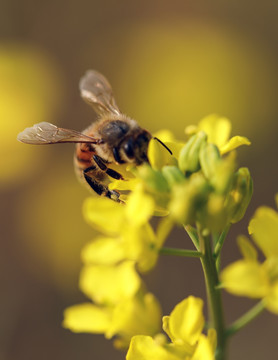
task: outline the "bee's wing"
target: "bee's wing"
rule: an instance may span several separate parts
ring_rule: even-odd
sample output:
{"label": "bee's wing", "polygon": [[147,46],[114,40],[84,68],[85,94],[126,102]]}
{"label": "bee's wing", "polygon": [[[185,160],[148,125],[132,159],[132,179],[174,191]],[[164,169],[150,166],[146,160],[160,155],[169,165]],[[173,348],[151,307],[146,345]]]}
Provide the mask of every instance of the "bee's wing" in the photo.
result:
{"label": "bee's wing", "polygon": [[90,104],[99,115],[110,113],[118,115],[120,111],[118,107],[114,98],[112,88],[108,81],[103,75],[98,72],[94,70],[88,70],[85,74],[81,79],[79,85],[81,96],[88,104]]}
{"label": "bee's wing", "polygon": [[80,143],[78,142],[97,144],[101,142],[101,140],[86,135],[76,131],[60,128],[50,123],[46,122],[43,122],[36,124],[32,127],[27,128],[22,132],[18,134],[17,139],[23,143],[39,145],[44,144],[67,143]]}

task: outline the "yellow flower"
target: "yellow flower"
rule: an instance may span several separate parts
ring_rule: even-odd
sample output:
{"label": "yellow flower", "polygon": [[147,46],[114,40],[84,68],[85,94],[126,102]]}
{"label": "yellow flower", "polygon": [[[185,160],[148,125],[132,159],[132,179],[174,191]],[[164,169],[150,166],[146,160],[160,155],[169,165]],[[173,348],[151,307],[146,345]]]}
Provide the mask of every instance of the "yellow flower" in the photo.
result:
{"label": "yellow flower", "polygon": [[130,261],[125,261],[115,266],[101,265],[85,265],[81,272],[79,285],[81,289],[90,299],[99,304],[112,305],[117,304],[120,300],[132,297],[139,289],[141,285],[141,281],[136,271],[134,262]]}
{"label": "yellow flower", "polygon": [[98,264],[115,264],[125,259],[135,261],[141,271],[147,271],[155,265],[157,259],[158,251],[157,238],[153,230],[148,221],[153,214],[155,207],[155,203],[151,196],[145,194],[140,183],[128,197],[125,205],[111,201],[110,199],[95,197],[87,199],[84,204],[84,215],[88,223],[103,233],[106,236],[96,239],[82,251],[82,257],[91,263]]}
{"label": "yellow flower", "polygon": [[[181,149],[185,144],[175,139],[173,134],[168,130],[162,130],[156,133],[155,133],[149,144],[148,151],[148,157],[151,167],[155,170],[161,170],[164,166],[171,165],[175,165]],[[170,149],[171,153],[158,141],[154,138],[157,138],[169,149]]]}
{"label": "yellow flower", "polygon": [[175,307],[169,316],[163,316],[163,328],[173,342],[181,346],[184,345],[187,349],[195,345],[199,338],[204,326],[204,318],[202,313],[203,303],[201,299],[190,296],[175,306]]}
{"label": "yellow flower", "polygon": [[278,314],[278,243],[277,239],[278,229],[278,213],[272,209],[267,207],[259,207],[249,225],[249,232],[257,246],[261,249],[267,259],[263,263],[259,262],[257,252],[247,238],[243,237],[239,238],[239,245],[244,258],[230,265],[222,272],[221,277],[223,287],[234,295],[245,296],[252,298],[259,298],[263,300],[266,308],[270,311]]}
{"label": "yellow flower", "polygon": [[102,333],[109,339],[115,336],[116,338],[114,342],[115,346],[119,348],[124,348],[128,347],[131,337],[138,334],[145,335],[149,335],[153,336],[160,331],[160,327],[161,311],[159,303],[153,294],[139,291],[133,297],[122,299],[114,306],[102,306],[91,303],[86,303],[69,307],[64,312],[64,317],[63,326],[74,332],[78,333],[82,332],[99,334]]}
{"label": "yellow flower", "polygon": [[75,305],[67,308],[64,312],[64,319],[62,324],[64,328],[70,329],[73,332],[80,333],[80,332],[100,334],[101,333],[105,333],[109,327],[111,323],[112,319],[113,308],[105,307],[101,307],[92,303],[82,303],[84,304]]}
{"label": "yellow flower", "polygon": [[153,294],[149,293],[138,292],[134,297],[122,301],[114,308],[111,325],[105,336],[110,338],[118,334],[118,338],[115,344],[117,347],[124,348],[128,347],[132,336],[139,334],[142,335],[155,335],[161,331],[161,325],[160,321],[161,317],[161,309],[158,301]]}
{"label": "yellow flower", "polygon": [[202,334],[204,323],[204,318],[202,312],[203,303],[201,299],[191,296],[176,305],[176,306],[169,316],[163,317],[163,328],[171,340],[171,344],[157,336],[153,338],[149,336],[136,336],[132,338],[126,360],[147,360],[151,359],[160,360],[171,360],[192,359],[213,360],[215,347],[215,332],[211,330],[209,338]]}
{"label": "yellow flower", "polygon": [[248,138],[240,136],[235,136],[229,139],[230,134],[231,130],[231,123],[227,118],[221,117],[215,114],[213,114],[204,118],[199,122],[198,126],[190,126],[186,128],[185,132],[188,134],[193,134],[199,131],[203,131],[207,134],[208,138],[208,142],[217,145],[222,155],[233,150],[242,145],[250,145],[251,143]]}

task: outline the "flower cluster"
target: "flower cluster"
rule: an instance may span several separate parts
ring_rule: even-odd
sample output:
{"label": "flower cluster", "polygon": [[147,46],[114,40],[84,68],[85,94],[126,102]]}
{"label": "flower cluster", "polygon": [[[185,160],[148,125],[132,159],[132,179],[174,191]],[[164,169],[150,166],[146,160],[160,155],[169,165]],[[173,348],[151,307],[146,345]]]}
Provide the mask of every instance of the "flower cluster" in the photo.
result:
{"label": "flower cluster", "polygon": [[[238,244],[244,258],[233,263],[223,270],[221,275],[222,285],[227,291],[235,295],[259,299],[262,299],[263,305],[271,312],[278,314],[278,243],[277,239],[278,229],[278,212],[268,207],[260,207],[256,212],[249,225],[248,230],[257,246],[263,253],[265,257],[265,261],[261,263],[258,259],[258,253],[256,249],[245,235],[238,238]],[[277,206],[278,204],[278,196],[277,198]]]}
{"label": "flower cluster", "polygon": [[163,316],[163,328],[172,342],[168,342],[166,338],[163,334],[158,334],[153,338],[149,336],[139,335],[133,337],[127,355],[126,359],[129,360],[139,359],[144,360],[154,359],[165,360],[180,360],[187,359],[196,360],[200,359],[205,360],[213,360],[216,346],[216,335],[214,329],[209,329],[207,337],[202,333],[204,325],[204,318],[202,312],[203,302],[201,299],[190,296],[177,304],[169,316]]}
{"label": "flower cluster", "polygon": [[[179,253],[183,256],[200,257],[205,271],[211,271],[215,275],[206,277],[214,280],[208,285],[214,292],[218,281],[216,268],[208,268],[216,264],[211,260],[213,255],[217,261],[224,238],[223,234],[229,225],[240,220],[244,215],[252,194],[252,180],[247,168],[236,169],[235,149],[240,146],[251,144],[247,138],[238,136],[229,139],[231,127],[227,119],[212,115],[201,121],[198,126],[191,126],[186,129],[187,141],[177,141],[169,131],[162,131],[156,135],[160,141],[153,138],[150,142],[148,152],[149,164],[125,168],[124,179],[111,181],[109,188],[120,192],[120,202],[114,202],[106,198],[92,197],[86,200],[84,206],[84,217],[91,226],[99,231],[100,235],[84,247],[81,255],[84,266],[80,275],[80,288],[91,301],[65,309],[63,326],[75,332],[103,333],[107,338],[115,337],[115,346],[123,348],[130,345],[127,356],[128,360],[154,359],[161,360],[197,359],[210,360],[214,359],[214,351],[219,338],[213,329],[209,330],[208,335],[202,334],[204,323],[202,312],[202,301],[191,296],[177,305],[169,316],[163,317],[163,328],[171,341],[161,334],[161,311],[160,306],[154,295],[148,292],[139,274],[151,270],[156,264],[159,253],[165,253],[163,246],[174,224],[182,225],[186,228],[197,250]],[[154,215],[158,217],[157,226],[153,227],[149,222]],[[211,323],[218,332],[222,325],[220,320]],[[213,236],[213,246],[207,240],[209,235]]]}
{"label": "flower cluster", "polygon": [[148,155],[151,166],[145,165],[131,170],[133,178],[126,182],[120,181],[115,181],[110,185],[111,189],[115,189],[135,191],[136,187],[140,185],[145,194],[149,195],[155,203],[153,215],[168,216],[172,222],[185,225],[200,222],[203,228],[207,228],[211,231],[222,231],[227,224],[237,222],[243,217],[252,195],[252,181],[248,168],[241,168],[236,171],[235,149],[242,145],[250,145],[250,141],[246,137],[236,136],[229,139],[231,127],[230,123],[226,118],[222,118],[215,115],[211,115],[201,121],[197,127],[190,126],[185,130],[189,137],[188,141],[184,143],[175,140],[169,132],[162,131],[157,135],[173,153],[173,156],[158,142],[154,139],[151,140],[148,151]]}
{"label": "flower cluster", "polygon": [[[132,336],[139,333],[141,334],[154,335],[160,330],[160,323],[161,313],[160,306],[153,294],[147,292],[143,283],[136,270],[135,266],[144,271],[148,270],[156,260],[155,241],[157,237],[148,222],[153,206],[151,199],[138,192],[133,192],[126,206],[104,198],[88,198],[84,205],[84,213],[87,220],[92,226],[102,231],[103,235],[95,239],[84,248],[81,255],[84,265],[80,277],[80,289],[94,302],[69,307],[65,312],[64,327],[69,328],[73,331],[78,332],[104,333],[107,338],[118,336],[114,344],[118,347],[127,347]],[[140,207],[144,205],[144,212],[140,212]]]}

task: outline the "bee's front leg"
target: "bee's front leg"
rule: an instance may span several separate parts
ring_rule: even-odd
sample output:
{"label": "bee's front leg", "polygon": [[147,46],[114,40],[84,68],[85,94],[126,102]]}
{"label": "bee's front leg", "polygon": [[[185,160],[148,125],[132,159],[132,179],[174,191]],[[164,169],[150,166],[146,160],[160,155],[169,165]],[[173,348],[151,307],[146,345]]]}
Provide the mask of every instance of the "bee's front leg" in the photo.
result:
{"label": "bee's front leg", "polygon": [[112,169],[107,167],[103,159],[99,156],[95,154],[94,156],[93,154],[93,159],[99,168],[103,171],[109,176],[115,179],[119,180],[123,180],[123,178],[121,174],[116,171]]}
{"label": "bee's front leg", "polygon": [[107,197],[117,202],[123,202],[118,198],[120,197],[120,193],[114,190],[109,190],[105,185],[98,181],[88,174],[91,171],[96,169],[96,167],[95,166],[91,166],[87,168],[82,172],[86,181],[93,190],[99,195]]}

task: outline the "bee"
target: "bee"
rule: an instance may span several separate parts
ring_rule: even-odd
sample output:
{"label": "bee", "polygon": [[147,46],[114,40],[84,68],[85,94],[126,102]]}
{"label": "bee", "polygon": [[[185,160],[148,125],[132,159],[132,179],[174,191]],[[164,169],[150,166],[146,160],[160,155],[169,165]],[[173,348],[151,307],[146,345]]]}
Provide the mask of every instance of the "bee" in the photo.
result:
{"label": "bee", "polygon": [[[147,130],[141,128],[136,121],[125,115],[120,111],[116,103],[111,86],[107,79],[100,72],[93,70],[88,70],[81,79],[79,85],[81,96],[95,111],[100,118],[82,132],[61,128],[47,122],[38,123],[18,134],[17,139],[23,143],[39,145],[63,143],[76,143],[74,159],[74,165],[77,176],[99,195],[104,196],[120,203],[120,192],[108,189],[109,178],[118,179],[123,179],[123,176],[115,170],[109,167],[109,164],[124,164],[131,163],[135,165],[139,165],[143,163],[148,163],[147,151],[149,142],[152,136]],[[154,139],[158,140],[171,154],[171,150],[158,139]]]}

